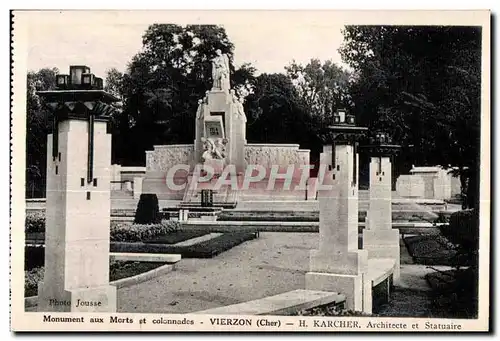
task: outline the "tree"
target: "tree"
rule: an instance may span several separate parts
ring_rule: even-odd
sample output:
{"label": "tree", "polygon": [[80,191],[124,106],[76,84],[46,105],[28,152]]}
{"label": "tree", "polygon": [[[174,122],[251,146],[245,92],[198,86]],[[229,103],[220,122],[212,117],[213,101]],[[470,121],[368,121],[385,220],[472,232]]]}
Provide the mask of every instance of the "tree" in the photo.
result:
{"label": "tree", "polygon": [[26,115],[27,119],[26,150],[26,197],[43,197],[45,193],[46,163],[47,147],[47,135],[50,129],[48,123],[52,121],[52,113],[44,108],[43,101],[35,92],[54,89],[56,83],[55,78],[59,72],[57,68],[50,69],[45,67],[37,72],[31,71],[27,73],[27,100]]}
{"label": "tree", "polygon": [[280,73],[268,74],[264,73],[255,78],[252,91],[246,98],[245,105],[245,111],[248,119],[247,128],[247,140],[255,142],[282,143],[296,143],[300,144],[302,148],[310,148],[315,152],[320,150],[321,144],[316,134],[316,126],[302,99],[299,95],[297,90],[290,79],[285,75]]}
{"label": "tree", "polygon": [[479,162],[480,104],[481,32],[479,28],[468,27],[416,26],[347,26],[344,31],[344,43],[340,50],[342,57],[355,71],[355,81],[349,85],[353,108],[359,122],[371,128],[388,130],[404,147],[402,160],[407,164],[437,164],[459,166],[463,187],[469,182],[467,207],[477,205],[478,183],[477,178]]}
{"label": "tree", "polygon": [[329,59],[322,64],[319,59],[312,59],[306,66],[292,62],[286,69],[288,77],[292,80],[297,90],[298,95],[301,99],[315,121],[317,127],[330,124],[333,120],[333,115],[337,109],[344,108],[348,105],[349,101],[348,95],[346,90],[350,75],[347,71],[338,66]]}
{"label": "tree", "polygon": [[144,163],[145,151],[152,148],[155,144],[178,143],[192,143],[194,138],[194,125],[198,99],[204,98],[206,90],[211,89],[211,59],[215,56],[218,49],[229,55],[232,86],[239,93],[246,92],[256,71],[248,63],[236,70],[233,64],[233,53],[234,47],[223,28],[215,25],[192,25],[182,26],[176,25],[154,24],[147,29],[143,37],[143,49],[132,59],[122,80],[122,85],[124,100],[124,110],[133,122],[130,132],[129,140],[134,140],[134,145],[129,145],[122,153],[118,152],[123,160],[126,154],[129,159],[127,163]]}
{"label": "tree", "polygon": [[111,68],[106,71],[106,76],[104,84],[104,90],[123,100],[123,73],[119,71],[115,68]]}

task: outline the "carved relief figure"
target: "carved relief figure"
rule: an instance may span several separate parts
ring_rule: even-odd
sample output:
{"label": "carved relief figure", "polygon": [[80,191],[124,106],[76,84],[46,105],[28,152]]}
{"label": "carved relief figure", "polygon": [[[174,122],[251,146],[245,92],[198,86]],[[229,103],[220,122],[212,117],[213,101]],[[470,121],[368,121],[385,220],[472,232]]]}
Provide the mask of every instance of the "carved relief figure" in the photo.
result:
{"label": "carved relief figure", "polygon": [[233,105],[235,106],[235,110],[238,116],[240,116],[245,122],[246,120],[246,116],[244,112],[244,109],[243,104],[244,100],[243,97],[238,98],[233,89],[231,89],[230,92],[230,94],[232,98]]}
{"label": "carved relief figure", "polygon": [[225,153],[226,149],[227,139],[218,138],[216,139],[206,138],[202,137],[203,146],[204,150],[202,157],[203,161],[211,160],[216,159],[222,160],[226,157]]}
{"label": "carved relief figure", "polygon": [[229,66],[229,60],[227,55],[220,52],[222,51],[218,49],[216,52],[216,57],[212,61],[212,71],[213,89],[228,90],[230,89],[229,75],[230,71]]}
{"label": "carved relief figure", "polygon": [[200,119],[202,117],[203,113],[203,100],[199,99],[201,100],[198,100],[198,106],[196,115],[196,119]]}
{"label": "carved relief figure", "polygon": [[242,97],[238,99],[237,108],[237,112],[242,118],[246,123],[246,116],[244,112],[244,108],[243,104],[244,102],[244,98]]}

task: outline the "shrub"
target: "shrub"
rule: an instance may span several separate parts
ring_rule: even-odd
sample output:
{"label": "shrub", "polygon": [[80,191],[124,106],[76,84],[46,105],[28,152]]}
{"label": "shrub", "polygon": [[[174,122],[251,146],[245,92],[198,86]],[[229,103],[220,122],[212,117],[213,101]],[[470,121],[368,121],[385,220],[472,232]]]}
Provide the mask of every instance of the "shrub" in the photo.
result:
{"label": "shrub", "polygon": [[460,245],[461,247],[470,251],[475,251],[478,249],[479,235],[479,220],[478,211],[474,209],[459,211],[452,214],[449,219],[449,226],[441,226],[441,231],[444,236],[454,244]]}
{"label": "shrub", "polygon": [[124,225],[126,224],[116,225],[111,227],[110,238],[111,241],[120,242],[138,242],[154,238],[160,235],[176,232],[180,228],[180,223],[177,221],[165,221],[159,224],[146,225],[142,224]]}
{"label": "shrub", "polygon": [[44,268],[43,266],[41,267],[37,267],[25,272],[25,297],[28,297],[37,295],[38,286],[38,282],[43,281],[44,272]]}
{"label": "shrub", "polygon": [[303,310],[297,312],[296,315],[303,316],[373,316],[378,316],[375,314],[370,314],[359,311],[348,310],[342,307],[342,305],[334,304],[330,304],[332,305],[320,306],[311,309]]}
{"label": "shrub", "polygon": [[141,194],[138,204],[135,216],[134,223],[137,224],[156,224],[160,223],[161,219],[159,208],[158,199],[156,194]]}
{"label": "shrub", "polygon": [[25,232],[28,233],[45,232],[45,223],[46,221],[45,216],[45,212],[42,212],[36,211],[34,212],[27,212],[25,218]]}

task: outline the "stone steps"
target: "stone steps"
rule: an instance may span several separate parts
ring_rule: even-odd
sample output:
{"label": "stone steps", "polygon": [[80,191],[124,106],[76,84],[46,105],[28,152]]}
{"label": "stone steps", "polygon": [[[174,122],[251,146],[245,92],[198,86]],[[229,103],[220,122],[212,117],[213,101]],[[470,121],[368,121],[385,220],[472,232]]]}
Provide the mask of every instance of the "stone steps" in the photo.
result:
{"label": "stone steps", "polygon": [[[297,222],[275,221],[206,221],[185,221],[181,225],[181,230],[196,230],[205,231],[209,233],[217,232],[221,233],[240,232],[314,232],[319,232],[319,222]],[[400,231],[401,234],[440,234],[439,228],[430,223],[424,222],[394,222],[392,226]],[[365,222],[359,223],[359,233],[365,228]]]}

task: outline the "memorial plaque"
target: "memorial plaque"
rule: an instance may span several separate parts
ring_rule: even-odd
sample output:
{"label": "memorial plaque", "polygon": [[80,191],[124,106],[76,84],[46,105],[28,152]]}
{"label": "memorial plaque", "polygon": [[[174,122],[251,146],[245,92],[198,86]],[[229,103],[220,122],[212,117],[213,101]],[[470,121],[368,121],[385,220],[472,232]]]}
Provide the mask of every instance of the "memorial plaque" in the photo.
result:
{"label": "memorial plaque", "polygon": [[222,120],[222,117],[218,116],[213,116],[215,117],[210,117],[206,119],[205,124],[205,136],[208,138],[223,138],[225,137],[224,128]]}

